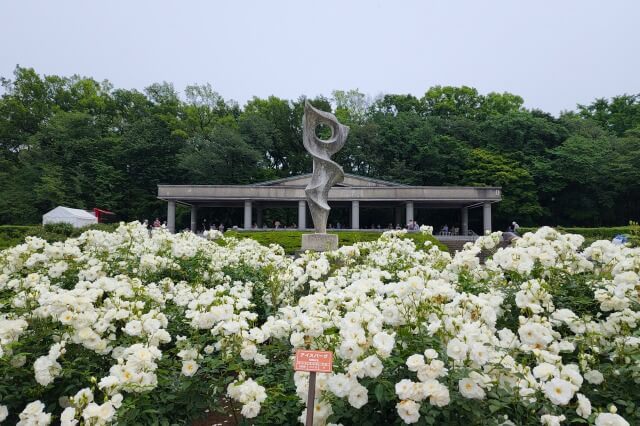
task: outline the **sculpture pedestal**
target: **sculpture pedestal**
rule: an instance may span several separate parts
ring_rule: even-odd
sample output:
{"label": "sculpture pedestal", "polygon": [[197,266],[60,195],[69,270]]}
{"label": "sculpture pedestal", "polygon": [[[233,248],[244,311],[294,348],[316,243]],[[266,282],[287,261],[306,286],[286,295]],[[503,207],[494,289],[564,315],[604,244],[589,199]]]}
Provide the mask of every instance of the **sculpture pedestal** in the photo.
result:
{"label": "sculpture pedestal", "polygon": [[338,235],[332,234],[321,234],[316,233],[312,234],[302,234],[302,243],[301,250],[303,251],[307,250],[320,252],[327,251],[337,250],[338,246]]}

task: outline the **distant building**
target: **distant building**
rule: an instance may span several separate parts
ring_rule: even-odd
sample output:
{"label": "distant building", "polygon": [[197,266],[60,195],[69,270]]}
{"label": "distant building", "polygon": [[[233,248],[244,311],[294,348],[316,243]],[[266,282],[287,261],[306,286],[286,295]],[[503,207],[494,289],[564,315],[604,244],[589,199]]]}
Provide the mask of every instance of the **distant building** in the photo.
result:
{"label": "distant building", "polygon": [[[350,209],[350,222],[345,228],[360,229],[360,208],[393,208],[395,212],[395,223],[409,223],[414,220],[415,209],[461,209],[461,234],[466,236],[468,229],[468,209],[482,208],[484,231],[491,230],[491,205],[502,200],[500,187],[424,186],[412,186],[345,173],[344,181],[331,189],[329,193],[329,201],[332,207],[346,207]],[[304,190],[311,178],[311,173],[287,178],[246,185],[158,185],[158,198],[168,202],[167,226],[171,231],[175,233],[175,203],[191,206],[191,230],[196,231],[198,208],[214,207],[237,208],[244,209],[243,228],[250,229],[254,219],[254,212],[258,227],[262,227],[262,209],[272,207],[298,207],[298,229],[307,229],[307,224],[312,227],[311,221],[307,221],[308,215]]]}

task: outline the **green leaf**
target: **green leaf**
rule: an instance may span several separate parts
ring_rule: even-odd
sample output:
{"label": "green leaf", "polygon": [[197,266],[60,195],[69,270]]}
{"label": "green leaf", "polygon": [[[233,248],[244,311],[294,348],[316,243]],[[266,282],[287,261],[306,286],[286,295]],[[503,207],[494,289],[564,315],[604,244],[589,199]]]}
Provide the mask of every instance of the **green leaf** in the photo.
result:
{"label": "green leaf", "polygon": [[380,383],[376,385],[374,392],[377,399],[379,403],[382,403],[384,400],[384,395],[385,391],[384,390],[384,386]]}

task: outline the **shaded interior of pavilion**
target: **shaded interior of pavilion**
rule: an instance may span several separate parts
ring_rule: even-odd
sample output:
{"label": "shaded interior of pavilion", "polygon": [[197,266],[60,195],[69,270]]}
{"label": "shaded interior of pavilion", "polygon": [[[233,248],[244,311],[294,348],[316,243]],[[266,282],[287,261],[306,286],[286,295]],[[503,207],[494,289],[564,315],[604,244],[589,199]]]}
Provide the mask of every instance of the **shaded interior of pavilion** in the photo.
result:
{"label": "shaded interior of pavilion", "polygon": [[[327,227],[334,230],[382,230],[405,228],[410,220],[414,220],[419,225],[429,225],[434,227],[434,234],[457,235],[482,235],[485,224],[486,203],[478,203],[469,205],[434,203],[419,203],[360,201],[356,208],[358,217],[354,217],[353,202],[334,201],[329,203],[331,210]],[[262,202],[253,200],[249,205],[241,200],[231,201],[216,200],[215,202],[192,204],[177,201],[176,216],[176,230],[190,230],[196,232],[212,229],[219,229],[221,224],[226,229],[250,229],[254,230],[299,229],[313,230],[313,224],[307,202],[293,201]],[[305,212],[304,220],[301,220],[303,204]]]}

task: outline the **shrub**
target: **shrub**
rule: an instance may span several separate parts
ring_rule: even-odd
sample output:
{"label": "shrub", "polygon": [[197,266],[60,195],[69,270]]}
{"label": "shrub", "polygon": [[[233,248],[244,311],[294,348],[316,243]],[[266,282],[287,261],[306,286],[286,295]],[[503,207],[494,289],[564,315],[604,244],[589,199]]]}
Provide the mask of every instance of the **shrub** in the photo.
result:
{"label": "shrub", "polygon": [[[499,250],[500,233],[484,236],[453,256],[434,247],[422,251],[400,231],[385,232],[378,240],[358,243],[325,253],[304,253],[294,259],[277,246],[265,247],[250,239],[231,238],[214,231],[201,238],[190,233],[172,235],[161,229],[151,232],[135,223],[121,226],[112,233],[89,230],[77,238],[51,244],[35,237],[0,254],[0,414],[10,424],[78,423],[87,424],[187,424],[207,410],[233,413],[241,422],[266,425],[291,424],[304,417],[309,374],[292,371],[291,355],[298,348],[330,350],[334,355],[333,373],[319,375],[314,410],[317,423],[368,424],[508,425],[573,424],[640,424],[637,396],[640,392],[640,250],[600,240],[580,252],[583,237],[543,228]],[[493,252],[483,265],[477,257],[483,249]]]}
{"label": "shrub", "polygon": [[43,239],[49,242],[63,241],[71,237],[77,237],[87,230],[95,230],[112,231],[116,229],[119,224],[104,224],[100,223],[80,228],[74,228],[72,225],[64,223],[55,223],[57,224],[35,225],[20,226],[16,225],[0,225],[0,249],[8,248],[23,242],[26,236],[35,236]]}
{"label": "shrub", "polygon": [[[640,237],[635,230],[635,226],[629,225],[631,226],[609,227],[598,227],[594,228],[574,227],[560,227],[556,228],[559,232],[570,234],[576,234],[585,237],[585,241],[588,245],[597,240],[607,240],[611,241],[615,236],[621,234],[630,236],[630,242],[635,246],[640,245]],[[534,232],[539,228],[531,227],[521,227],[519,231],[521,235],[527,232]]]}
{"label": "shrub", "polygon": [[24,241],[25,236],[29,235],[32,233],[36,232],[35,226],[6,225],[0,225],[0,250],[9,247],[16,245]]}

